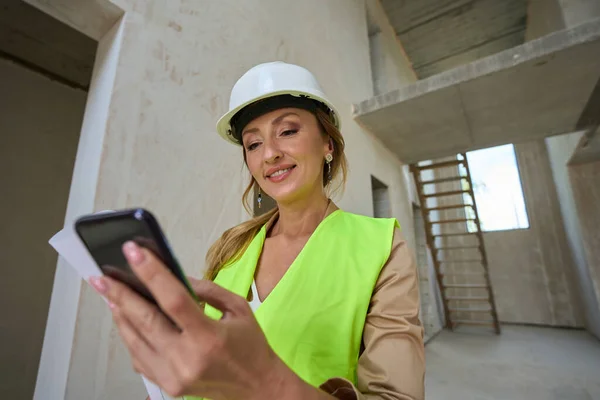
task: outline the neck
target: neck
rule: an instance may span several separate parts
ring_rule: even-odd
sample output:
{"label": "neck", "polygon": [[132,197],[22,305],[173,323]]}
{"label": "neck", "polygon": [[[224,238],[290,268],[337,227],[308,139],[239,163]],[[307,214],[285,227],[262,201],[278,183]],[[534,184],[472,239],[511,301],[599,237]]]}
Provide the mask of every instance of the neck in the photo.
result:
{"label": "neck", "polygon": [[272,230],[272,235],[283,235],[292,238],[312,234],[316,228],[326,215],[330,201],[321,190],[309,197],[286,204],[278,204],[279,210],[279,217]]}

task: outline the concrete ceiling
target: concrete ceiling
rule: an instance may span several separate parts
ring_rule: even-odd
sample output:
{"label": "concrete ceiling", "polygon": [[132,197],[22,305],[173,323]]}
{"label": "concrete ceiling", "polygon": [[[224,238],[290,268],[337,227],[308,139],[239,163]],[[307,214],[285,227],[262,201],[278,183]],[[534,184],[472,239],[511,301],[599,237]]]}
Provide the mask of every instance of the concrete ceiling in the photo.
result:
{"label": "concrete ceiling", "polygon": [[380,0],[388,17],[408,55],[419,78],[424,78],[522,44],[525,38],[527,7],[527,0]]}
{"label": "concrete ceiling", "polygon": [[90,83],[97,45],[96,41],[55,19],[34,7],[20,0],[0,0],[0,57],[6,58],[70,85],[84,89],[88,88]]}
{"label": "concrete ceiling", "polygon": [[354,116],[358,122],[381,139],[405,164],[513,142],[530,140],[587,129],[600,124],[600,19],[566,30],[560,31],[502,52],[419,81],[383,95],[362,102],[354,106]]}

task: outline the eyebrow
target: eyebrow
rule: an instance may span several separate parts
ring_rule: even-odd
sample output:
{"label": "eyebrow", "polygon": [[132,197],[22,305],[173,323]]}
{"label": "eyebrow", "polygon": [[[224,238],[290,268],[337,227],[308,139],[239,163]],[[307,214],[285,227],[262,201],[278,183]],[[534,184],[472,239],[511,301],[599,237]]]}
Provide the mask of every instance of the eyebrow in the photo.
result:
{"label": "eyebrow", "polygon": [[[279,123],[286,117],[292,115],[300,116],[297,113],[293,112],[287,112],[274,119],[271,124],[271,125],[275,125]],[[245,130],[242,134],[242,138],[245,134],[250,133],[254,133],[260,130],[257,128],[253,128],[251,129]]]}

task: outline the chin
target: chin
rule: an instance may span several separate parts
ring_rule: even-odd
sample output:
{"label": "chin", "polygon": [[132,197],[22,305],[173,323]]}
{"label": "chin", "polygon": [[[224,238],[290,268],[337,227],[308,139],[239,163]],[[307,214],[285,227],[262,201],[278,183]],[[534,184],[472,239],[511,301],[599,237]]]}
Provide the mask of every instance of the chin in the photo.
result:
{"label": "chin", "polygon": [[273,194],[269,196],[271,197],[278,203],[286,203],[294,200],[298,198],[299,196],[298,190],[278,190],[273,193]]}
{"label": "chin", "polygon": [[275,187],[267,192],[271,198],[272,198],[278,203],[287,203],[295,200],[301,197],[304,191],[301,186],[295,183],[291,182],[289,184],[283,185],[274,185]]}

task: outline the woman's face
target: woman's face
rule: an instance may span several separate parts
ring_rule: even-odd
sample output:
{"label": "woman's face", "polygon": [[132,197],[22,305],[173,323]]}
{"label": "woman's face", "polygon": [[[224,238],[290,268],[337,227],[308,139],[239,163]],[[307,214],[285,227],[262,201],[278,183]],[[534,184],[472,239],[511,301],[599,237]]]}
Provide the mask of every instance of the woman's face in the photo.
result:
{"label": "woman's face", "polygon": [[246,162],[251,173],[262,189],[266,193],[279,203],[287,203],[310,196],[317,191],[322,191],[322,171],[325,155],[331,152],[328,138],[321,133],[320,126],[315,115],[306,110],[294,108],[286,108],[273,111],[255,119],[246,126],[242,134],[242,140],[246,155]]}

